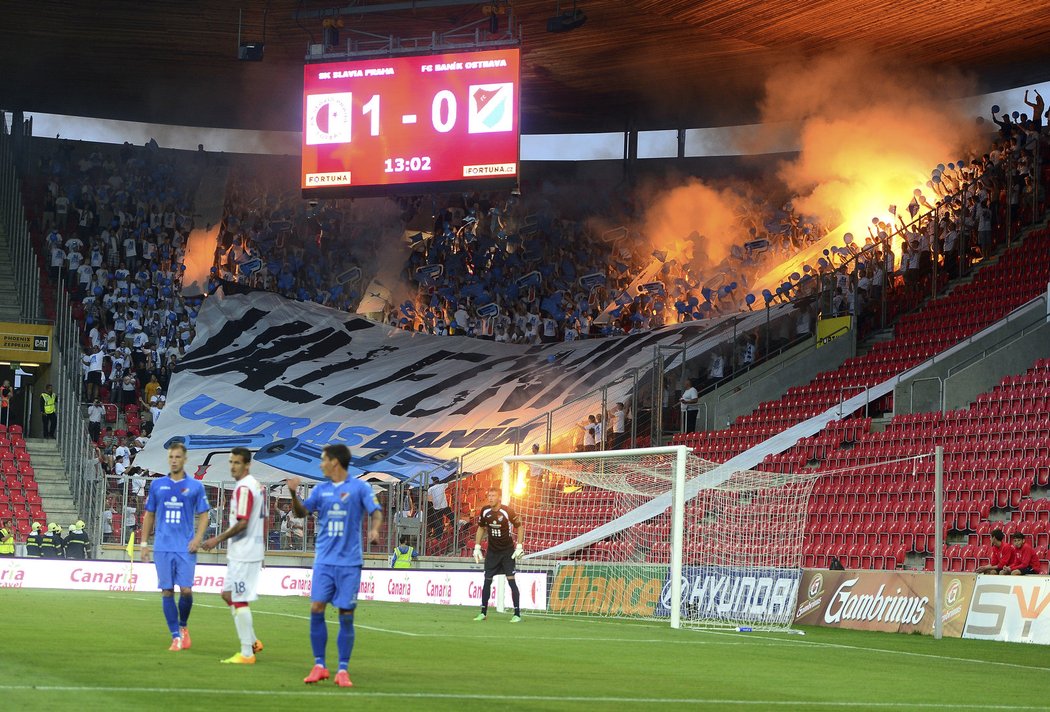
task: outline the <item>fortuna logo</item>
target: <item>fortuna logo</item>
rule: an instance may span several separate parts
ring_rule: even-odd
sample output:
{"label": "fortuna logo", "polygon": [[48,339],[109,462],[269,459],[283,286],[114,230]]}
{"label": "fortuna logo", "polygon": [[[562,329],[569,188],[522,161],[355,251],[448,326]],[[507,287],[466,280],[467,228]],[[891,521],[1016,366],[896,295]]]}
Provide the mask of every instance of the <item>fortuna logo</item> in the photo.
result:
{"label": "fortuna logo", "polygon": [[337,511],[335,512],[341,511],[341,506],[338,504],[340,503],[336,503],[332,505],[332,511]]}

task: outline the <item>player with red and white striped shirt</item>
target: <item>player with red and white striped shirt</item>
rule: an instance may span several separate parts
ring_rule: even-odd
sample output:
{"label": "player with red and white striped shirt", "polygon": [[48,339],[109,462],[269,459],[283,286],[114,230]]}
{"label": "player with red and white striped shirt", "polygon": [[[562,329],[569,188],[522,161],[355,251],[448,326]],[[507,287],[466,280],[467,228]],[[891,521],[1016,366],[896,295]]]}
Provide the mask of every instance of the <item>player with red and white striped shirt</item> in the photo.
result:
{"label": "player with red and white striped shirt", "polygon": [[255,654],[263,649],[262,644],[255,636],[249,603],[257,598],[257,584],[265,553],[264,526],[267,510],[267,497],[265,489],[249,472],[251,453],[247,448],[237,447],[232,450],[229,458],[231,475],[237,483],[231,498],[229,517],[231,525],[227,530],[203,543],[202,549],[212,550],[221,542],[228,541],[227,554],[228,562],[222,597],[230,608],[241,645],[241,651],[221,662],[236,664],[255,664]]}

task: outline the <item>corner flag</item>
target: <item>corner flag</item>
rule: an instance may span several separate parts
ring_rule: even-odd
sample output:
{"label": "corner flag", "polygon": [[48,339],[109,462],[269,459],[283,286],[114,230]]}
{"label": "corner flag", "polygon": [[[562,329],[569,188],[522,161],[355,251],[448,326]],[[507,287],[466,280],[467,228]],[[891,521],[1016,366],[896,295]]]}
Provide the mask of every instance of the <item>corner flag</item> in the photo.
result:
{"label": "corner flag", "polygon": [[132,562],[134,561],[134,553],[135,535],[134,530],[130,536],[126,551],[129,557]]}

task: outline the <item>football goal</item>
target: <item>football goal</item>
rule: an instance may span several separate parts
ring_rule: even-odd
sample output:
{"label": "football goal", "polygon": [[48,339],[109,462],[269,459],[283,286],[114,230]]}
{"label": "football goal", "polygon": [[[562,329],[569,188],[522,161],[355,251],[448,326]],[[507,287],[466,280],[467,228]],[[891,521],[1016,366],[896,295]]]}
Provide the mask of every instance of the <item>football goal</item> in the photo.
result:
{"label": "football goal", "polygon": [[503,487],[506,500],[520,513],[525,531],[526,562],[549,569],[548,611],[557,614],[668,620],[672,627],[760,630],[787,630],[791,626],[801,569],[808,500],[818,473],[789,474],[735,469],[697,457],[685,446],[612,451],[512,456],[504,459]]}

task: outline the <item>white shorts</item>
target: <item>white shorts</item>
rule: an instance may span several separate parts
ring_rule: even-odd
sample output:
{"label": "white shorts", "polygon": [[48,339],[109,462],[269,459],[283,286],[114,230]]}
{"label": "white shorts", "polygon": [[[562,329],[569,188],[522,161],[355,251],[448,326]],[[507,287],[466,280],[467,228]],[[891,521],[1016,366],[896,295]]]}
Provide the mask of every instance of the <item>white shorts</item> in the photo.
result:
{"label": "white shorts", "polygon": [[250,602],[258,599],[257,588],[259,573],[262,567],[262,561],[249,562],[235,561],[229,561],[227,567],[227,574],[224,581],[223,592],[230,592],[232,601],[237,602]]}

